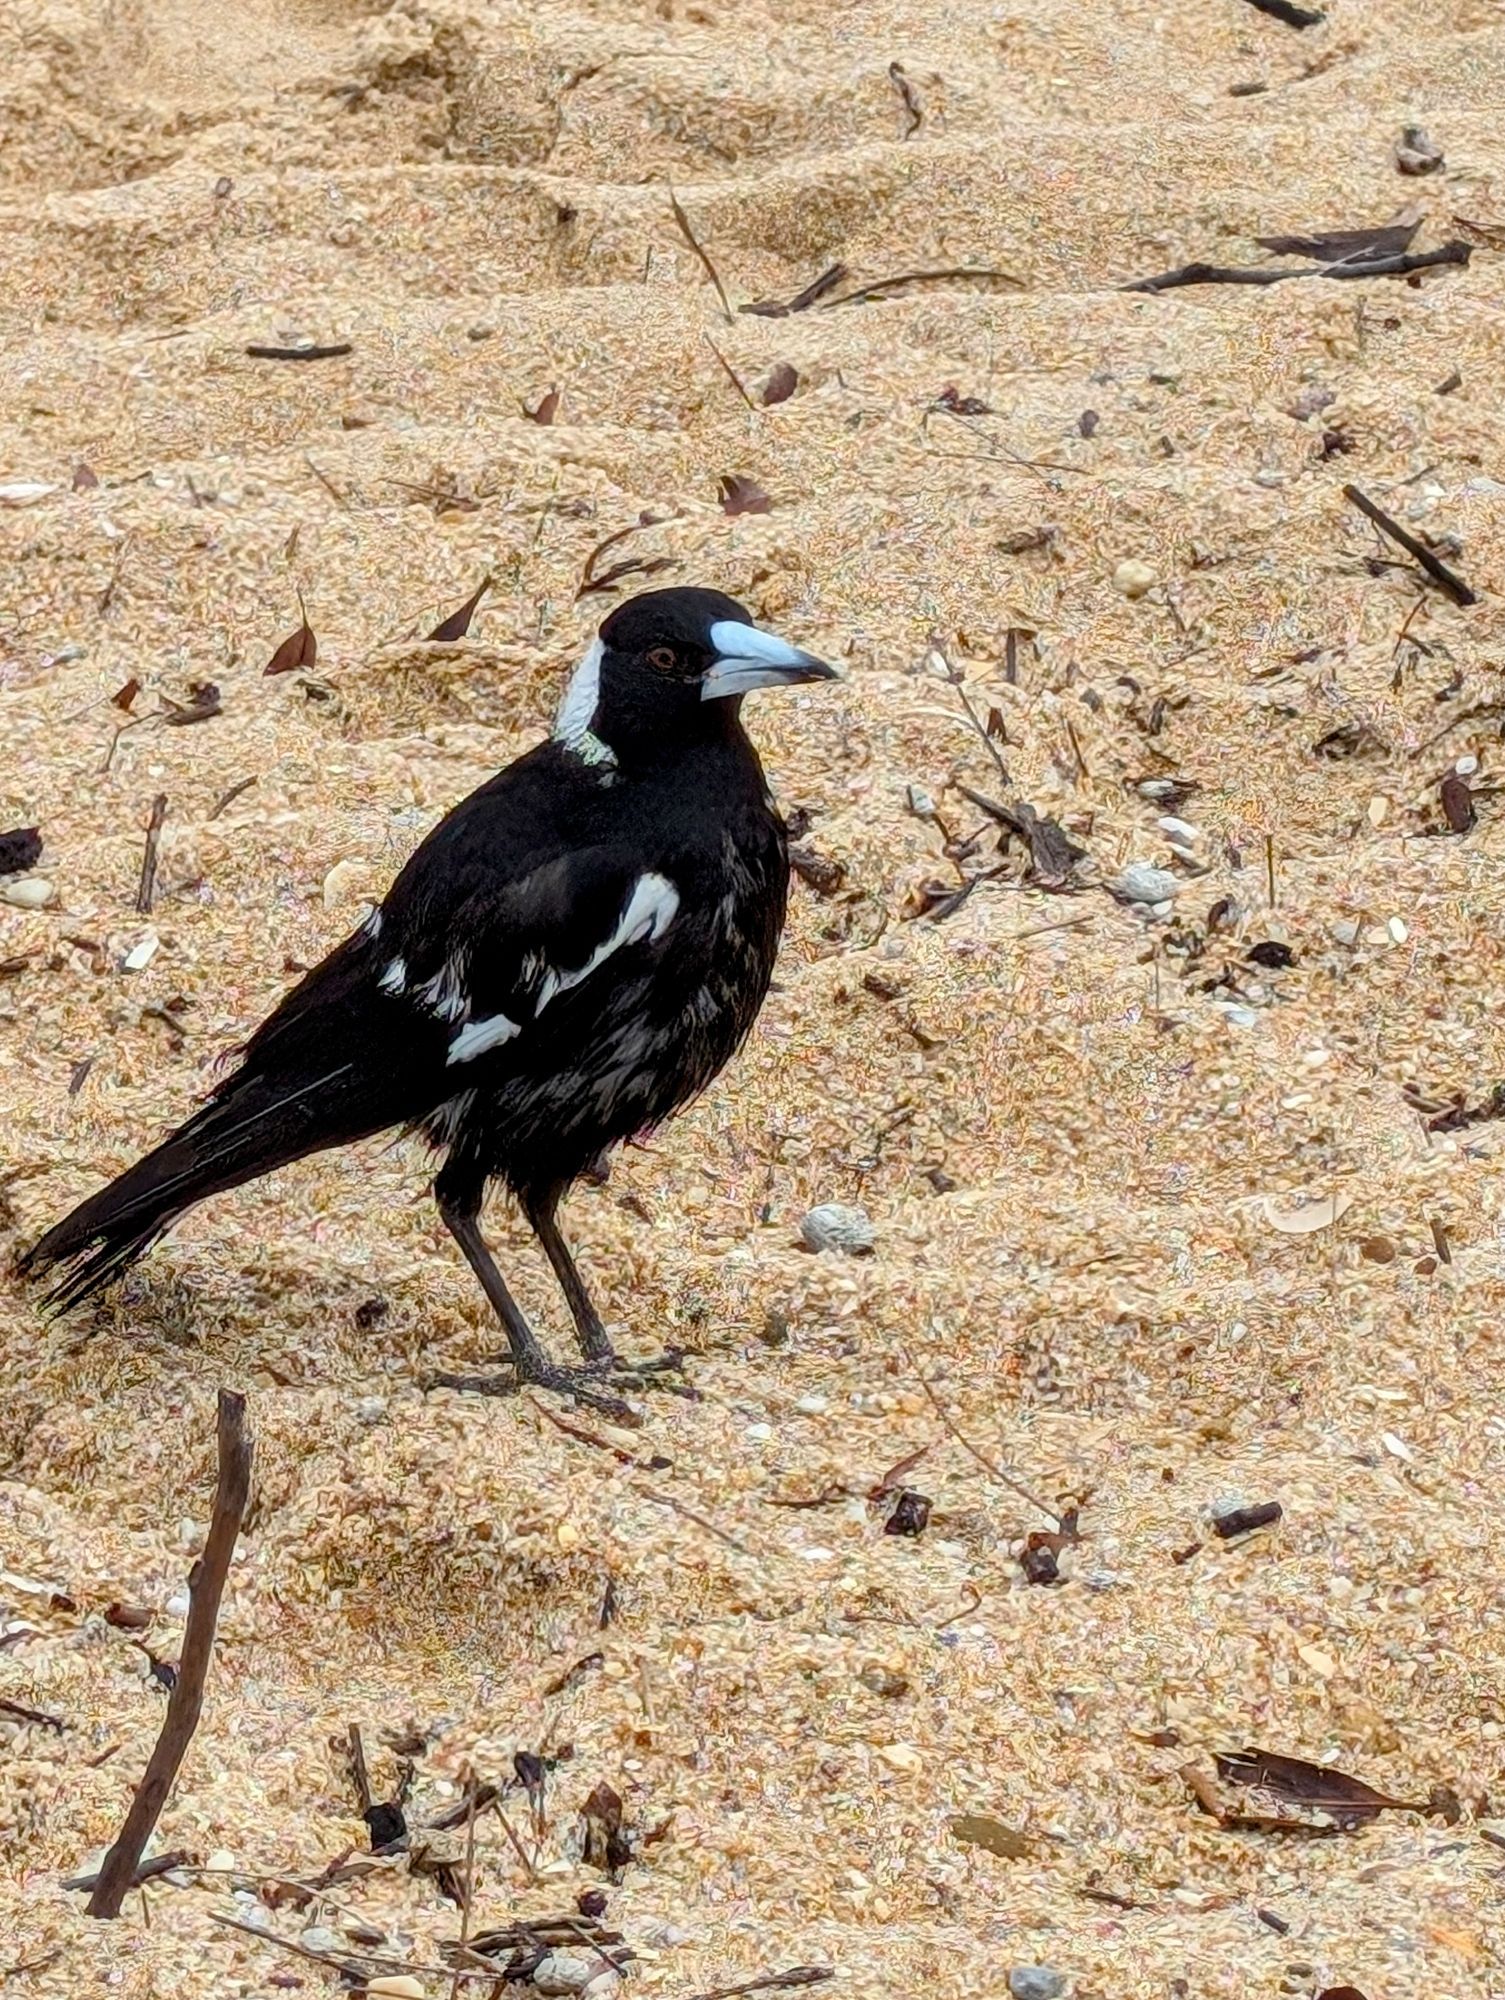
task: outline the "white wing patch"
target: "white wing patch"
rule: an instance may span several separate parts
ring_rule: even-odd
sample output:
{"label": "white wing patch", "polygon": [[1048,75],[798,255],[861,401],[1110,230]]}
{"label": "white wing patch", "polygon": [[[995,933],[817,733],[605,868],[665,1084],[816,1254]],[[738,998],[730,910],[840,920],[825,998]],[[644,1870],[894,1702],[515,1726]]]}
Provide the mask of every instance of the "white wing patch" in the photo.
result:
{"label": "white wing patch", "polygon": [[393,995],[401,995],[405,989],[407,973],[406,961],[401,957],[395,957],[388,964],[379,981],[381,989]]}
{"label": "white wing patch", "polygon": [[649,871],[637,879],[615,930],[593,953],[583,966],[569,970],[545,969],[541,980],[534,1013],[540,1013],[553,997],[582,983],[609,957],[623,947],[661,937],[675,918],[680,904],[677,889],[666,877]]}
{"label": "white wing patch", "polygon": [[447,1065],[468,1061],[516,1037],[521,1032],[520,1025],[502,1013],[472,1022],[460,1029],[451,1043],[447,1057]]}
{"label": "white wing patch", "polygon": [[462,986],[459,965],[453,958],[445,961],[439,973],[414,989],[416,997],[440,1019],[452,1022],[464,1022],[469,1016],[470,1002]]}
{"label": "white wing patch", "polygon": [[574,751],[585,762],[608,770],[615,767],[616,759],[610,747],[594,734],[591,727],[600,700],[600,672],[603,648],[599,637],[591,645],[571,679],[556,715],[554,738]]}

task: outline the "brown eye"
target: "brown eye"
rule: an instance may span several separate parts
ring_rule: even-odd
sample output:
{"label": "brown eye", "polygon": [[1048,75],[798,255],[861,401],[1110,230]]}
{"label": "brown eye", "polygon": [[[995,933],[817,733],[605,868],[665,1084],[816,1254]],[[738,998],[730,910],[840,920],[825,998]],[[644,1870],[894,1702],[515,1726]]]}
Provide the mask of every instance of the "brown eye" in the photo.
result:
{"label": "brown eye", "polygon": [[677,664],[676,657],[672,649],[664,646],[658,646],[649,650],[646,656],[649,664],[657,670],[666,673],[674,670]]}

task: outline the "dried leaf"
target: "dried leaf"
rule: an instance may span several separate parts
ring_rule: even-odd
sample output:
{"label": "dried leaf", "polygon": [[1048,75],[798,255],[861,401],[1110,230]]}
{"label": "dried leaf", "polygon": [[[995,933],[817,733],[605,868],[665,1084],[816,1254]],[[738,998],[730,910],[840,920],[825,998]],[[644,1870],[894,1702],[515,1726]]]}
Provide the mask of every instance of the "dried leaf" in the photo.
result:
{"label": "dried leaf", "polygon": [[724,513],[732,517],[744,514],[765,514],[771,511],[773,503],[769,495],[750,478],[737,474],[722,475],[719,484],[719,494]]}
{"label": "dried leaf", "polygon": [[954,384],[943,388],[935,399],[935,407],[959,416],[979,416],[993,414],[992,407],[974,396],[963,396]]}
{"label": "dried leaf", "polygon": [[1343,1190],[1311,1200],[1291,1199],[1274,1196],[1264,1196],[1262,1206],[1265,1220],[1280,1233],[1297,1235],[1312,1233],[1333,1225],[1352,1204],[1353,1196]]}
{"label": "dried leaf", "polygon": [[1408,249],[1419,226],[1419,218],[1410,222],[1286,235],[1260,236],[1253,239],[1262,247],[1276,254],[1308,256],[1326,263],[1349,261],[1367,261],[1373,257],[1399,255]]}
{"label": "dried leaf", "polygon": [[978,1846],[1002,1858],[1015,1859],[1027,1858],[1034,1853],[1034,1843],[1026,1836],[988,1814],[959,1814],[951,1817],[948,1823],[953,1839],[963,1845]]}
{"label": "dried leaf", "polygon": [[431,641],[447,642],[460,640],[467,635],[473,616],[482,599],[491,586],[492,577],[488,574],[473,593],[459,609],[441,622],[428,636]]}
{"label": "dried leaf", "polygon": [[540,426],[552,426],[560,406],[562,392],[556,387],[553,387],[544,395],[532,410],[523,405],[524,415]]}
{"label": "dried leaf", "polygon": [[613,1788],[603,1781],[594,1788],[583,1806],[584,1838],[583,1857],[585,1864],[613,1874],[631,1859],[631,1847],[623,1832],[623,1802]]}
{"label": "dried leaf", "polygon": [[886,1470],[870,1488],[868,1494],[869,1500],[876,1501],[900,1487],[907,1476],[929,1453],[932,1447],[923,1444]]}
{"label": "dried leaf", "polygon": [[792,397],[799,384],[798,372],[789,362],[777,362],[771,369],[760,393],[759,400],[764,407],[771,407],[782,403]]}
{"label": "dried leaf", "polygon": [[143,1630],[149,1627],[153,1620],[154,1614],[150,1608],[117,1601],[108,1605],[103,1615],[107,1623],[121,1630]]}
{"label": "dried leaf", "polygon": [[100,483],[97,475],[87,463],[81,461],[75,464],[71,479],[71,487],[75,492],[97,488]]}
{"label": "dried leaf", "polygon": [[1337,1768],[1319,1766],[1305,1760],[1248,1747],[1241,1753],[1216,1753],[1215,1761],[1219,1774],[1225,1781],[1262,1790],[1280,1801],[1331,1816],[1340,1826],[1354,1826],[1388,1809],[1426,1812],[1430,1802],[1407,1801],[1382,1793]]}
{"label": "dried leaf", "polygon": [[301,626],[278,645],[264,671],[266,677],[304,669],[312,669],[316,662],[317,641],[304,612]]}
{"label": "dried leaf", "polygon": [[38,827],[27,827],[0,833],[0,875],[22,872],[33,867],[42,854],[43,843]]}
{"label": "dried leaf", "polygon": [[198,724],[222,713],[221,692],[216,683],[192,683],[188,690],[190,701],[184,705],[163,697],[168,703],[162,719],[168,726],[182,726]]}
{"label": "dried leaf", "polygon": [[1471,830],[1477,818],[1471,789],[1467,781],[1460,773],[1452,771],[1443,779],[1440,788],[1441,804],[1449,826],[1453,832],[1461,835]]}
{"label": "dried leaf", "polygon": [[110,698],[113,705],[125,712],[129,712],[134,701],[141,688],[141,681],[133,676]]}

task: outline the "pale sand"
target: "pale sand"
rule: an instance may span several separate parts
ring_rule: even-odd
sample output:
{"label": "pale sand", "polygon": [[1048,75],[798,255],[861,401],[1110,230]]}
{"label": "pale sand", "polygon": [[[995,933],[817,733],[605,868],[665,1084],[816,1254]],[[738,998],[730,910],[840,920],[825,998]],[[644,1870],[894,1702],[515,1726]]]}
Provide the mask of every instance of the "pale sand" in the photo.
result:
{"label": "pale sand", "polygon": [[[1421,280],[1126,296],[1115,285],[1192,257],[1253,261],[1252,234],[1425,214],[1419,247],[1505,216],[1499,7],[1335,2],[1328,26],[1300,35],[1240,6],[722,4],[354,7],[331,0],[11,0],[0,20],[0,480],[60,488],[0,517],[0,825],[41,824],[56,907],[0,911],[0,993],[0,1191],[18,1244],[180,1117],[290,976],[341,936],[437,813],[536,734],[606,599],[572,600],[588,551],[645,509],[676,518],[610,553],[668,557],[850,670],[844,686],[748,708],[778,790],[847,875],[834,900],[797,889],[778,989],[748,1050],[704,1103],[569,1208],[584,1259],[628,1350],[686,1340],[702,1403],[655,1402],[630,1450],[674,1463],[649,1473],[567,1437],[528,1406],[417,1393],[422,1367],[473,1365],[498,1338],[427,1200],[420,1155],[376,1146],[306,1165],[194,1215],[96,1321],[44,1330],[19,1286],[1,1292],[0,1694],[66,1718],[65,1735],[0,1718],[0,1976],[20,1993],[260,1996],[325,1974],[213,1925],[218,1907],[296,1932],[354,1912],[429,1965],[459,1914],[397,1863],[299,1918],[207,1884],[153,1889],[107,1932],[57,1885],[115,1831],[162,1713],[110,1602],[153,1606],[152,1649],[174,1657],[194,1529],[207,1515],[215,1386],[247,1388],[260,1441],[258,1489],[203,1722],[159,1839],[258,1873],[312,1872],[364,1835],[333,1739],[359,1720],[384,1787],[383,1729],[434,1727],[412,1800],[420,1819],[527,1750],[564,1746],[535,1887],[492,1819],[477,1829],[475,1927],[570,1904],[577,1806],[607,1778],[639,1830],[673,1821],[611,1897],[645,1990],[678,1996],[797,1962],[834,1964],[845,1993],[997,1993],[1011,1964],[1046,1961],[1086,1996],[1502,1993],[1501,1853],[1477,1831],[1503,1790],[1505,1236],[1494,1124],[1430,1135],[1405,1091],[1479,1101],[1501,1077],[1500,801],[1466,839],[1438,836],[1437,781],[1457,754],[1499,772],[1495,715],[1449,721],[1500,696],[1505,334],[1495,258]],[[1193,967],[1099,888],[1070,900],[1022,887],[1019,858],[940,925],[911,920],[920,884],[952,875],[905,787],[925,786],[958,832],[980,822],[947,780],[1004,788],[926,652],[937,645],[1002,718],[1015,793],[1066,821],[1102,878],[1170,850],[1134,779],[1183,773],[1206,874],[1183,874],[1183,924],[1233,896],[1242,914]],[[1246,1741],[1343,1765],[1403,1798],[1454,1786],[1463,1822],[1399,1814],[1329,1841],[1218,1830],[1175,1773]],[[984,263],[1020,279],[729,325],[668,211],[671,180],[735,300],[791,295],[837,257],[863,282],[908,269]],[[924,1399],[920,1368],[978,1447],[1083,1519],[1070,1582],[1027,1587],[1011,1551],[1042,1518],[970,1460]],[[1478,607],[1418,593],[1340,495],[1347,478],[1459,552]],[[925,1538],[895,1540],[861,1497],[804,1512],[768,1503],[873,1480],[924,1443]],[[831,1198],[867,1205],[879,1248],[863,1263],[803,1254],[797,1218]],[[330,699],[261,675],[304,592]],[[129,676],[142,713],[213,680],[223,716],[110,738]],[[562,1309],[517,1223],[490,1219],[524,1300],[562,1345]],[[1284,1525],[1225,1548],[1203,1511],[1226,1492],[1284,1503]],[[1265,1195],[1347,1196],[1337,1225],[1302,1237],[1270,1226]],[[1034,1842],[1013,1861],[953,1843],[952,1813],[989,1811]],[[155,792],[169,798],[157,910],[134,914],[143,825]],[[491,569],[497,584],[463,647],[412,645]],[[1418,119],[1447,151],[1444,175],[1402,181],[1389,148]],[[353,343],[350,359],[279,366],[243,349],[297,337]],[[751,415],[708,342],[752,389],[788,360],[799,394]],[[774,511],[726,521],[715,498],[727,472],[765,485]],[[1205,987],[1225,969],[1255,991],[1252,1025]],[[1350,723],[1379,741],[1336,761],[1311,746]],[[1296,953],[1289,972],[1238,965],[1272,935]],[[926,415],[948,384],[996,416]],[[1125,559],[1158,578],[1138,602],[1112,587]],[[1040,634],[1003,685],[1007,628]],[[896,60],[925,114],[907,143]],[[161,948],[140,974],[119,963],[150,929]],[[1311,388],[1335,399],[1307,423],[1286,413]],[[519,414],[556,384],[554,428]]]}

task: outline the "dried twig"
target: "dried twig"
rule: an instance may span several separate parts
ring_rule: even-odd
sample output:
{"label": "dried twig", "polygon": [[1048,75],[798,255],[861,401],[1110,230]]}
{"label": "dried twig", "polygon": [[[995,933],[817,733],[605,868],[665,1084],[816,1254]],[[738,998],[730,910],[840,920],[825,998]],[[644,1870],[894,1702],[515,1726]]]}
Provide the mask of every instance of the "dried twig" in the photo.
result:
{"label": "dried twig", "polygon": [[236,799],[258,782],[257,776],[253,774],[230,787],[220,795],[207,816],[210,821],[215,819]]}
{"label": "dried twig", "polygon": [[788,301],[764,299],[742,305],[738,310],[744,314],[773,318],[786,317],[809,309],[819,302],[847,276],[847,266],[839,261],[827,268]]}
{"label": "dried twig", "polygon": [[1295,29],[1301,30],[1321,24],[1327,19],[1325,13],[1293,4],[1293,0],[1248,0],[1250,4],[1265,15]]}
{"label": "dried twig", "polygon": [[923,113],[918,97],[901,64],[896,60],[888,64],[888,75],[902,101],[908,122],[902,137],[907,140],[920,130],[923,123]]}
{"label": "dried twig", "polygon": [[1377,257],[1366,261],[1346,260],[1308,266],[1274,267],[1267,266],[1225,267],[1197,261],[1155,276],[1123,285],[1120,289],[1130,292],[1154,293],[1205,284],[1265,286],[1300,278],[1358,279],[1383,276],[1403,276],[1424,269],[1448,265],[1468,265],[1472,246],[1456,238],[1432,251]]}
{"label": "dried twig", "polygon": [[166,1718],[121,1831],[107,1855],[87,1908],[90,1916],[117,1917],[148,1840],[168,1796],[199,1719],[221,1598],[249,1495],[253,1442],[246,1424],[245,1396],[222,1389],[217,1400],[218,1483],[205,1548],[189,1576],[190,1604],[177,1679],[169,1697]]}
{"label": "dried twig", "polygon": [[819,1966],[799,1966],[780,1972],[759,1976],[744,1983],[712,1989],[694,1996],[692,2000],[736,2000],[736,1996],[743,1996],[765,1991],[794,1989],[823,1982],[834,1977],[834,1968]]}
{"label": "dried twig", "polygon": [[1005,283],[1024,289],[1024,281],[1015,275],[999,269],[986,267],[949,267],[940,269],[922,270],[899,274],[878,280],[824,302],[830,307],[886,297],[891,292],[913,283],[934,283],[965,279],[982,280]]}
{"label": "dried twig", "polygon": [[[193,1868],[190,1858],[185,1852],[175,1851],[140,1860],[133,1870],[128,1887],[133,1887],[183,1868]],[[65,1879],[59,1886],[66,1891],[81,1891],[92,1890],[99,1884],[103,1869]]]}
{"label": "dried twig", "polygon": [[352,1722],[348,1727],[348,1754],[351,1777],[357,1796],[360,1813],[364,1816],[371,1807],[373,1797],[365,1755],[361,1729],[357,1723]]}
{"label": "dried twig", "polygon": [[632,1489],[643,1497],[673,1510],[696,1524],[739,1553],[749,1555],[753,1553],[746,1544],[705,1516],[670,1494],[639,1484]]}
{"label": "dried twig", "polygon": [[1343,495],[1387,536],[1415,559],[1430,578],[1461,607],[1478,603],[1477,594],[1454,572],[1441,562],[1435,554],[1352,483],[1343,486]]}
{"label": "dried twig", "polygon": [[287,346],[254,344],[246,346],[245,353],[250,358],[277,361],[308,362],[345,356],[354,352],[352,342]]}
{"label": "dried twig", "polygon": [[19,1720],[50,1729],[61,1734],[68,1727],[62,1718],[26,1705],[8,1698],[0,1697],[0,1711]]}
{"label": "dried twig", "polygon": [[586,560],[576,594],[577,599],[589,593],[604,590],[622,576],[636,572],[651,574],[669,566],[669,558],[632,558],[614,565],[608,570],[598,574],[596,565],[606,552],[638,532],[665,524],[677,517],[674,513],[660,517],[645,512],[635,521],[607,536],[592,549]]}
{"label": "dried twig", "polygon": [[715,358],[743,401],[749,409],[755,411],[758,407],[730,363],[706,333],[704,338]]}
{"label": "dried twig", "polygon": [[1060,1514],[1041,1499],[1020,1481],[987,1458],[961,1431],[921,1369],[915,1356],[905,1348],[906,1356],[922,1388],[949,1434],[988,1475],[1034,1507],[1054,1523],[1057,1532],[1066,1532],[1066,1526]]}
{"label": "dried twig", "polygon": [[158,794],[153,801],[146,834],[142,865],[136,900],[136,910],[142,914],[149,914],[153,907],[157,872],[159,843],[168,803],[167,794]]}
{"label": "dried twig", "polygon": [[709,277],[716,291],[728,324],[735,324],[735,315],[717,270],[696,236],[688,218],[671,187],[667,189],[671,210],[675,220],[689,246]]}

